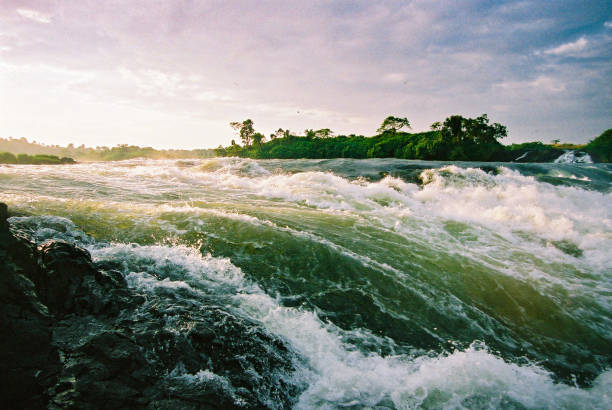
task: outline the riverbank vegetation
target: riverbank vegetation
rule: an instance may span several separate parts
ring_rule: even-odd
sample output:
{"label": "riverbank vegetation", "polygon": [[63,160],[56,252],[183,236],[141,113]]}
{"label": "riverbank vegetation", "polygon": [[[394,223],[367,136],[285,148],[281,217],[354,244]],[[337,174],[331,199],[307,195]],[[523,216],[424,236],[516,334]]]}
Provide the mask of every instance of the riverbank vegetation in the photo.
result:
{"label": "riverbank vegetation", "polygon": [[215,156],[214,150],[210,149],[202,149],[186,150],[178,149],[160,150],[149,147],[142,147],[125,144],[121,144],[114,147],[99,146],[94,148],[70,144],[66,147],[62,147],[58,145],[47,145],[29,141],[25,138],[0,138],[0,152],[4,151],[15,154],[41,155],[73,158],[78,161],[102,161],[123,160],[137,158],[164,159],[174,159],[207,158]]}
{"label": "riverbank vegetation", "polygon": [[500,140],[507,136],[507,127],[498,123],[490,123],[488,116],[484,114],[475,118],[469,118],[454,114],[441,122],[432,123],[430,132],[409,133],[410,124],[407,118],[389,116],[382,123],[375,136],[367,137],[355,134],[334,136],[332,131],[328,129],[313,130],[307,128],[301,136],[281,128],[267,137],[255,131],[253,121],[249,119],[242,122],[232,122],[230,126],[236,130],[243,145],[237,144],[234,139],[229,147],[218,147],[215,151],[218,156],[234,156],[256,158],[394,158],[428,160],[469,161],[488,161],[551,162],[558,158],[567,150],[584,150],[601,162],[610,162],[610,137],[606,137],[608,142],[599,142],[608,131],[587,145],[561,144],[558,139],[551,144],[536,142],[507,145],[502,145]]}
{"label": "riverbank vegetation", "polygon": [[52,155],[37,155],[19,154],[15,155],[9,152],[0,152],[0,164],[25,164],[44,165],[48,164],[52,165],[59,164],[71,164],[75,163],[75,159],[68,157],[62,157],[62,158]]}
{"label": "riverbank vegetation", "polygon": [[601,134],[601,135],[585,146],[584,150],[589,153],[596,162],[612,162],[612,127]]}
{"label": "riverbank vegetation", "polygon": [[[362,135],[335,135],[331,129],[307,129],[300,134],[280,128],[268,136],[256,131],[252,119],[229,124],[236,131],[241,145],[233,139],[228,147],[219,146],[215,149],[173,150],[161,150],[124,144],[113,147],[90,147],[69,145],[65,147],[30,142],[24,138],[0,138],[0,156],[0,163],[67,163],[62,161],[68,159],[80,161],[108,161],[138,158],[163,159],[193,159],[217,156],[232,156],[263,159],[280,158],[292,159],[299,158],[392,158],[453,161],[552,162],[568,150],[581,151],[588,154],[597,162],[612,162],[612,128],[585,145],[562,143],[558,140],[549,145],[538,141],[518,144],[504,145],[500,142],[507,134],[506,126],[496,123],[490,123],[488,116],[484,114],[473,119],[457,115],[450,116],[442,122],[434,122],[427,132],[409,133],[410,123],[407,118],[390,116],[384,120],[374,136],[367,137]],[[27,155],[37,157],[28,159]]]}

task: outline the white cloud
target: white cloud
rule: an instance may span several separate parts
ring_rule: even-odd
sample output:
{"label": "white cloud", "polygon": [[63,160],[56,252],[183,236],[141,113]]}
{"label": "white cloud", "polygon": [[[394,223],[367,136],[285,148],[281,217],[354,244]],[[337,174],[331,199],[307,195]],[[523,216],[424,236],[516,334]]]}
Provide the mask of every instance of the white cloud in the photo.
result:
{"label": "white cloud", "polygon": [[545,91],[552,92],[561,92],[566,90],[566,85],[562,82],[558,80],[548,76],[539,76],[534,80],[530,82],[529,81],[529,85],[540,89]]}
{"label": "white cloud", "polygon": [[581,38],[573,42],[566,43],[554,48],[545,51],[546,54],[561,55],[570,55],[575,54],[585,49],[588,45],[588,41],[585,37],[581,37]]}
{"label": "white cloud", "polygon": [[608,28],[612,28],[612,21],[608,21],[604,23],[604,27]]}
{"label": "white cloud", "polygon": [[155,96],[175,97],[179,92],[189,88],[189,84],[181,75],[174,73],[170,74],[155,70],[150,69],[134,71],[121,67],[118,71],[124,80],[138,88],[141,94],[148,97]]}
{"label": "white cloud", "polygon": [[28,9],[17,9],[16,12],[21,16],[27,19],[32,20],[39,23],[48,24],[51,22],[51,16],[34,10]]}
{"label": "white cloud", "polygon": [[406,81],[407,77],[404,73],[388,73],[382,78],[385,82],[397,84]]}
{"label": "white cloud", "polygon": [[222,94],[212,91],[208,90],[195,95],[194,99],[198,101],[217,103],[237,103],[238,101],[226,95]]}
{"label": "white cloud", "polygon": [[524,93],[525,90],[529,89],[533,90],[538,89],[545,92],[554,93],[565,91],[567,87],[561,80],[542,75],[532,80],[526,81],[506,81],[494,85],[494,87],[509,91],[519,92]]}

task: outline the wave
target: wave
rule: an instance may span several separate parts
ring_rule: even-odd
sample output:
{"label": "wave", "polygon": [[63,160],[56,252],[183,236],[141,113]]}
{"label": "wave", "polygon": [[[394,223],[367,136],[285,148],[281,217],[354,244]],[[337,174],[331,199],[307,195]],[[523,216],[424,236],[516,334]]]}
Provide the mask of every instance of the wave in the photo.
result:
{"label": "wave", "polygon": [[593,160],[588,153],[573,151],[567,151],[554,161],[554,163],[568,163],[572,164],[577,163],[583,163],[592,164]]}
{"label": "wave", "polygon": [[[199,176],[198,183],[219,189],[240,197],[263,198],[274,202],[289,203],[311,207],[329,212],[352,212],[382,221],[388,226],[400,228],[407,217],[430,222],[434,218],[464,222],[481,226],[502,234],[509,240],[516,243],[525,239],[516,232],[529,233],[541,238],[547,251],[563,253],[569,247],[557,246],[563,240],[576,248],[574,254],[583,255],[585,260],[600,271],[612,262],[611,256],[612,207],[611,194],[565,186],[554,186],[505,167],[499,167],[495,175],[476,168],[461,168],[453,165],[421,171],[422,186],[407,182],[397,177],[387,176],[378,181],[369,181],[362,179],[349,180],[329,172],[310,171],[293,174],[266,174],[259,170],[247,176],[231,171],[236,166],[233,162],[229,168],[221,168],[213,173],[204,173]],[[240,166],[255,167],[254,162],[242,161]]]}
{"label": "wave", "polygon": [[[132,161],[116,166],[104,164],[85,165],[72,177],[83,183],[92,177],[98,189],[127,180],[112,196],[96,196],[88,200],[59,198],[47,189],[42,196],[24,194],[12,200],[33,206],[34,213],[66,211],[77,217],[79,224],[90,224],[97,234],[112,240],[152,243],[161,239],[194,245],[205,236],[217,235],[224,246],[233,240],[230,235],[245,237],[249,231],[242,228],[243,224],[263,224],[276,235],[269,238],[273,246],[282,246],[281,231],[327,247],[334,252],[360,261],[362,265],[404,277],[414,271],[441,271],[439,266],[424,267],[436,259],[453,261],[448,269],[461,271],[460,263],[493,276],[501,274],[526,283],[556,300],[559,288],[578,301],[585,297],[604,311],[611,311],[612,303],[607,296],[612,289],[608,268],[612,263],[612,194],[567,186],[551,185],[507,167],[496,167],[488,172],[481,169],[449,165],[419,171],[419,185],[389,174],[377,180],[347,178],[328,171],[287,172],[288,165],[305,168],[292,162],[264,163],[252,160],[220,158],[180,167],[173,161]],[[248,238],[253,247],[268,246],[256,237],[258,231]],[[316,167],[332,166],[332,162],[316,161]],[[268,169],[280,163],[287,168],[277,171]],[[344,168],[356,161],[339,161]],[[234,220],[236,224],[229,226],[225,220]],[[605,330],[610,322],[603,320]],[[147,195],[137,194],[148,189]]]}
{"label": "wave", "polygon": [[[87,248],[98,265],[117,269],[124,275],[130,287],[146,294],[160,295],[160,291],[173,293],[174,297],[192,301],[194,309],[200,304],[219,305],[259,323],[269,331],[285,340],[301,359],[296,365],[296,377],[306,386],[295,408],[380,407],[404,409],[421,407],[432,408],[488,408],[511,407],[544,408],[606,408],[612,386],[612,371],[603,371],[588,389],[556,382],[554,375],[537,364],[526,360],[516,363],[506,361],[494,353],[482,342],[475,341],[467,348],[442,353],[416,351],[409,353],[383,355],[363,350],[345,340],[366,339],[371,343],[385,344],[390,342],[366,329],[345,330],[320,319],[316,312],[306,309],[283,306],[278,299],[267,294],[228,259],[201,254],[199,250],[188,246],[143,245],[99,242],[82,232],[68,219],[53,217],[23,217],[10,219],[13,225],[32,234],[38,240],[57,238],[71,241]],[[168,377],[191,383],[215,383],[230,394],[234,391],[227,380],[207,369],[191,374],[180,368],[168,369]],[[249,223],[268,223],[248,218]]]}
{"label": "wave", "polygon": [[[285,339],[305,361],[299,375],[309,385],[298,401],[297,408],[391,405],[396,408],[433,407],[501,407],[517,405],[528,407],[572,407],[579,404],[585,408],[598,408],[612,385],[612,372],[605,372],[597,378],[590,389],[583,389],[554,382],[552,374],[533,364],[520,365],[508,363],[489,352],[483,343],[475,343],[464,351],[456,351],[448,355],[411,357],[407,356],[382,357],[375,354],[365,354],[342,342],[344,331],[330,324],[321,322],[313,312],[281,306],[277,301],[246,280],[240,270],[227,260],[200,256],[196,250],[182,247],[143,247],[132,245],[118,244],[91,250],[95,261],[121,261],[129,285],[149,293],[160,287],[173,291],[194,288],[194,295],[201,293],[225,297],[237,311],[261,323],[269,330]],[[212,377],[203,369],[201,376]]]}

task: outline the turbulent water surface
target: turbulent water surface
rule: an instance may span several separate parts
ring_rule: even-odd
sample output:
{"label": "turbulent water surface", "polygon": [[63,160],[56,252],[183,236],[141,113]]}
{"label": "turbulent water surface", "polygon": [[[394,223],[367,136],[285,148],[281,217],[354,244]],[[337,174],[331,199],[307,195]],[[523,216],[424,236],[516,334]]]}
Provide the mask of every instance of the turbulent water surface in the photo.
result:
{"label": "turbulent water surface", "polygon": [[[303,386],[295,400],[297,408],[369,407],[410,408],[419,407],[608,408],[612,383],[612,166],[599,164],[509,164],[445,163],[393,160],[254,160],[222,158],[198,161],[133,161],[54,166],[0,166],[0,200],[22,216],[11,218],[12,226],[29,232],[39,240],[54,238],[66,239],[90,250],[95,261],[112,263],[122,271],[130,286],[147,294],[163,288],[181,298],[192,298],[194,309],[209,302],[224,307],[231,314],[256,321],[268,332],[284,340],[297,358],[290,377]],[[193,375],[177,368],[168,370],[168,377],[183,377],[191,383],[227,383],[206,368]]]}

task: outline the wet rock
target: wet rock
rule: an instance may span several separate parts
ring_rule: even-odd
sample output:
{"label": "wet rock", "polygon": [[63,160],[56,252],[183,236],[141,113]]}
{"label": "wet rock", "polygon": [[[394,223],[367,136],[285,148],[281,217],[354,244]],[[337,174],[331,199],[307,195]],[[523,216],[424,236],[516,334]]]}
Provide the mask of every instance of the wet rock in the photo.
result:
{"label": "wet rock", "polygon": [[210,343],[217,337],[213,330],[209,327],[201,323],[195,323],[193,327],[189,330],[188,336],[191,340],[192,344],[197,346]]}
{"label": "wet rock", "polygon": [[27,255],[33,256],[31,247],[19,241],[9,233],[7,228],[0,235],[0,315],[0,327],[3,335],[0,339],[0,408],[43,408],[48,399],[45,391],[55,383],[60,366],[57,349],[52,345],[52,318],[47,308],[37,297],[34,284],[26,275],[37,269],[35,259],[25,264]]}
{"label": "wet rock", "polygon": [[89,252],[65,241],[53,240],[44,243],[38,247],[42,271],[40,276],[36,281],[37,291],[41,299],[53,313],[60,317],[69,314],[98,314],[117,315],[121,309],[132,304],[125,280],[119,272],[109,272],[97,270],[92,262]]}
{"label": "wet rock", "polygon": [[10,408],[20,402],[19,407],[29,408],[42,406],[46,399],[45,391],[53,382],[53,375],[58,373],[59,365],[56,349],[52,346],[51,319],[46,308],[36,299],[33,283],[23,276],[9,272],[4,268],[0,268],[0,320],[3,336],[0,340],[0,408]]}
{"label": "wet rock", "polygon": [[194,300],[192,294],[178,290],[143,294],[129,288],[121,273],[112,266],[95,265],[87,251],[68,242],[53,239],[37,245],[27,238],[2,227],[3,208],[0,207],[0,281],[0,325],[5,335],[0,340],[0,408],[198,408],[247,408],[292,407],[304,386],[294,384],[290,375],[295,371],[296,357],[280,339],[268,333],[257,323],[229,312],[202,299]]}
{"label": "wet rock", "polygon": [[6,229],[8,226],[7,220],[8,216],[8,208],[6,204],[4,203],[0,203],[0,229]]}
{"label": "wet rock", "polygon": [[[173,368],[174,377],[169,377],[167,390],[172,396],[207,404],[205,397],[218,396],[215,400],[223,400],[234,405],[223,405],[224,409],[236,406],[250,408],[266,408],[273,402],[284,408],[292,407],[304,386],[295,385],[289,376],[294,371],[296,357],[286,347],[282,341],[269,334],[257,324],[247,319],[238,317],[215,306],[200,306],[196,309],[180,299],[167,299],[144,305],[141,309],[148,312],[162,311],[167,313],[163,317],[152,315],[147,321],[137,320],[130,325],[140,346],[144,349],[148,361],[160,366],[159,371]],[[202,372],[208,376],[203,378],[196,376]]]}
{"label": "wet rock", "polygon": [[509,157],[503,159],[510,162],[520,162],[524,163],[533,162],[552,162],[558,158],[559,156],[563,154],[562,150],[555,148],[540,148],[542,149],[530,150],[523,150],[516,152],[512,151],[504,155]]}
{"label": "wet rock", "polygon": [[95,275],[89,254],[84,250],[62,241],[49,241],[38,247],[41,257],[41,265],[44,273],[37,282],[37,292],[43,302],[57,315],[61,316],[67,313],[80,310],[85,307],[84,298],[88,296],[82,286],[85,277]]}
{"label": "wet rock", "polygon": [[66,353],[67,357],[64,364],[63,375],[64,379],[75,380],[70,387],[72,401],[80,408],[93,403],[101,407],[114,408],[127,408],[146,404],[141,402],[142,396],[141,392],[155,379],[155,375],[146,360],[138,345],[128,336],[116,331],[104,331],[88,339],[85,343]]}

